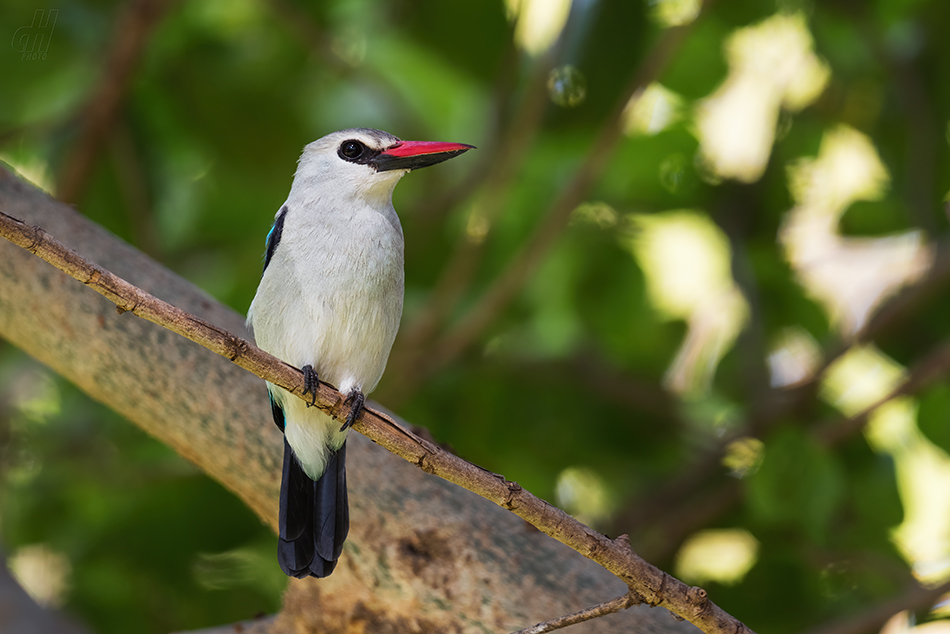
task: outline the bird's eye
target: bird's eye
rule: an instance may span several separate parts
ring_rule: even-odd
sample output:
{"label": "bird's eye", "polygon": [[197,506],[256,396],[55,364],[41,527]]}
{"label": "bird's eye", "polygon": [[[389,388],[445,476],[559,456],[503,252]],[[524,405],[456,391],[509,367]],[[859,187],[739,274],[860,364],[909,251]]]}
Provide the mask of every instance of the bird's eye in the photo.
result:
{"label": "bird's eye", "polygon": [[353,140],[343,141],[339,149],[339,152],[344,159],[355,160],[361,156],[366,148],[363,144],[358,141]]}

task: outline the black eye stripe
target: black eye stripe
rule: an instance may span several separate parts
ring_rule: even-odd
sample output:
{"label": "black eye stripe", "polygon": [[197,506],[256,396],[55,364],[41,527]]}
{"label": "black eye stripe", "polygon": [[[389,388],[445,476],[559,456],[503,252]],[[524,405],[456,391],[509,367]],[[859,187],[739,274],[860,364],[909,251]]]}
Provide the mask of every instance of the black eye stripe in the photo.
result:
{"label": "black eye stripe", "polygon": [[342,142],[338,148],[338,156],[345,161],[358,164],[366,164],[371,162],[377,156],[381,153],[381,150],[375,150],[370,148],[360,141],[356,139],[350,139]]}

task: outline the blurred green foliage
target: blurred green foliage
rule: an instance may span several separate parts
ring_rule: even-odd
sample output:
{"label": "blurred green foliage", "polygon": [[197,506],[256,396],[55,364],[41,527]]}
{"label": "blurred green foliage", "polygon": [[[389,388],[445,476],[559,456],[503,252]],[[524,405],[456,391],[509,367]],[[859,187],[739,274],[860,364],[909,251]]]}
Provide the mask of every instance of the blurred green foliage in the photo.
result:
{"label": "blurred green foliage", "polygon": [[[682,99],[677,118],[657,133],[624,136],[584,197],[608,215],[574,215],[516,297],[462,354],[432,373],[408,363],[385,376],[376,396],[469,459],[553,501],[559,476],[571,467],[599,477],[614,514],[597,519],[598,529],[630,533],[637,551],[669,571],[681,541],[707,527],[742,527],[758,540],[757,562],[740,583],[706,585],[715,601],[758,631],[793,632],[866,610],[899,593],[911,582],[911,568],[891,536],[905,516],[892,458],[857,434],[829,447],[814,432],[837,415],[828,402],[770,386],[766,357],[784,331],[805,332],[826,355],[840,342],[830,316],[801,285],[776,238],[793,205],[786,167],[818,153],[824,132],[843,122],[869,136],[892,178],[881,199],[856,203],[840,219],[843,236],[870,237],[916,228],[935,241],[948,231],[940,203],[950,189],[947,113],[950,109],[950,65],[942,43],[950,9],[946,0],[835,2],[743,0],[715,3],[676,44],[656,79]],[[77,205],[83,213],[243,313],[259,280],[264,237],[288,189],[302,145],[335,129],[374,126],[404,138],[466,142],[481,147],[460,160],[407,177],[394,194],[407,239],[406,331],[425,310],[443,271],[470,239],[474,219],[483,218],[486,232],[471,276],[440,326],[446,329],[481,303],[483,291],[506,270],[577,170],[636,74],[647,72],[666,31],[652,16],[661,0],[577,2],[552,56],[529,56],[516,46],[510,11],[503,2],[394,1],[201,0],[172,4],[151,34]],[[0,350],[0,539],[8,552],[39,542],[67,556],[71,570],[63,604],[97,632],[165,632],[230,622],[277,610],[284,581],[273,559],[273,537],[234,498],[172,453],[7,346]],[[45,60],[22,60],[14,45],[0,53],[0,157],[52,191],[80,139],[80,116],[103,74],[124,4],[102,0],[47,6],[15,0],[0,5],[0,45],[33,19],[36,8],[60,11]],[[765,175],[750,185],[716,178],[701,164],[693,108],[722,84],[730,67],[722,49],[732,32],[783,11],[802,11],[831,78],[815,103],[798,113],[782,113]],[[737,286],[752,307],[746,329],[725,351],[707,388],[677,395],[664,380],[690,326],[660,313],[648,298],[644,273],[631,255],[629,215],[699,209],[728,237]],[[947,335],[948,299],[935,293],[875,341],[895,361],[907,367]],[[656,499],[732,433],[758,436],[765,444],[758,463],[737,479],[721,464],[681,492]],[[919,430],[944,453],[950,448],[950,389],[944,380],[919,395]],[[545,93],[533,115],[529,104],[547,78],[546,64],[562,72],[584,99],[568,108]],[[706,517],[690,513],[710,496],[727,489],[739,493]],[[494,164],[520,153],[507,174],[480,181]],[[410,386],[393,385],[393,374],[423,376]]]}

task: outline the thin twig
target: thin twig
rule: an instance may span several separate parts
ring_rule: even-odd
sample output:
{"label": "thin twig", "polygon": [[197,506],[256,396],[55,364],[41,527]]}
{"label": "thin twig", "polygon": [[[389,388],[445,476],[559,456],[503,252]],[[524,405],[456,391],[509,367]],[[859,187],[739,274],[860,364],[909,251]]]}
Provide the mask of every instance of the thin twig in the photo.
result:
{"label": "thin twig", "polygon": [[[611,539],[579,522],[566,513],[530,493],[517,484],[468,462],[416,435],[379,411],[364,407],[353,428],[389,451],[432,474],[454,483],[509,510],[543,532],[599,564],[622,580],[649,605],[664,607],[709,634],[751,634],[750,629],[709,600],[704,590],[687,585],[645,561],[634,552],[626,536]],[[304,386],[302,372],[240,338],[157,298],[83,258],[39,229],[0,212],[0,236],[32,252],[114,302],[121,312],[129,312],[186,337],[258,376],[302,398]],[[351,408],[333,386],[321,382],[316,395],[316,406],[343,423]]]}
{"label": "thin twig", "polygon": [[432,348],[433,352],[426,368],[429,374],[443,367],[467,349],[510,303],[538,267],[564,230],[573,211],[606,168],[622,138],[623,112],[630,99],[658,76],[672,58],[691,29],[691,25],[667,29],[632,80],[597,135],[585,159],[570,181],[546,213],[544,219],[531,238],[514,258],[507,268],[492,284],[473,309]]}
{"label": "thin twig", "polygon": [[512,634],[542,634],[590,620],[602,616],[620,611],[642,602],[631,592],[603,603],[554,619],[515,632]]}

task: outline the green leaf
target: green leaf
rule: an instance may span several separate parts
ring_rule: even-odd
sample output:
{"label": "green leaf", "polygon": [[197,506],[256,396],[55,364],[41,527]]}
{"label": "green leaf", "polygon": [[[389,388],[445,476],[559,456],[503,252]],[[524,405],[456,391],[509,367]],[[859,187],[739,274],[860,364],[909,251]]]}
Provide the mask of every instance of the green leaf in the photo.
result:
{"label": "green leaf", "polygon": [[923,394],[919,401],[918,414],[918,425],[921,432],[932,442],[946,452],[950,453],[950,386],[944,383],[935,386]]}
{"label": "green leaf", "polygon": [[786,428],[767,441],[761,468],[748,479],[748,503],[755,519],[763,524],[800,530],[811,540],[824,541],[827,537],[830,524],[844,492],[844,474],[834,455],[819,445],[801,430],[794,428]]}

